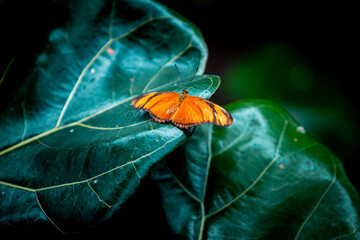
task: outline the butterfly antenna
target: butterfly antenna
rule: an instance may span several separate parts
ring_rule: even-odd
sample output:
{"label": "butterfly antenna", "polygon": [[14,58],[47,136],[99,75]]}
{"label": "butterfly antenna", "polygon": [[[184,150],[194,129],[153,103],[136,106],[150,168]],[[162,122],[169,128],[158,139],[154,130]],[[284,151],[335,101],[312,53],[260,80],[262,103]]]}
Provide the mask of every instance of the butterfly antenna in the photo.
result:
{"label": "butterfly antenna", "polygon": [[187,88],[190,84],[194,78],[198,70],[198,67],[197,67],[191,79],[187,85],[186,85],[185,89],[187,89]]}
{"label": "butterfly antenna", "polygon": [[182,86],[184,86],[184,82],[179,70],[176,64],[174,64],[174,66],[176,69],[180,77],[182,84]]}

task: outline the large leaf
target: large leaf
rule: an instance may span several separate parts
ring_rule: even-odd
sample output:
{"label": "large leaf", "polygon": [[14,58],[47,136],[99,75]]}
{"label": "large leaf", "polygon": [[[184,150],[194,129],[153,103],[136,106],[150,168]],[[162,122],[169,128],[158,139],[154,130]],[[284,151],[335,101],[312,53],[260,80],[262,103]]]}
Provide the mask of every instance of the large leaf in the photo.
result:
{"label": "large leaf", "polygon": [[157,181],[163,197],[163,204],[168,223],[175,233],[188,239],[337,239],[341,238],[356,239],[360,237],[358,232],[360,200],[358,195],[347,178],[339,159],[323,146],[306,133],[305,129],[301,126],[280,107],[272,103],[260,101],[245,101],[234,103],[227,108],[234,116],[234,124],[227,129],[214,126],[200,126],[189,141],[169,155],[164,162],[164,167],[154,173],[153,176]]}
{"label": "large leaf", "polygon": [[[0,228],[18,227],[26,230],[29,225],[34,232],[40,227],[43,232],[45,227],[63,232],[74,232],[110,217],[133,192],[151,167],[162,157],[184,142],[186,135],[174,126],[155,124],[146,113],[130,108],[131,99],[142,93],[158,90],[181,91],[180,79],[173,66],[175,62],[185,78],[193,74],[197,66],[202,74],[207,55],[206,47],[198,30],[187,21],[179,18],[164,7],[151,1],[79,1],[64,3],[69,18],[64,26],[52,30],[49,34],[47,43],[37,57],[32,70],[23,81],[16,94],[9,94],[8,104],[0,115]],[[190,94],[209,98],[219,85],[219,78],[212,76],[196,76],[190,87]],[[16,59],[9,64],[10,71],[2,77],[3,83],[16,81],[16,72],[10,73]]]}

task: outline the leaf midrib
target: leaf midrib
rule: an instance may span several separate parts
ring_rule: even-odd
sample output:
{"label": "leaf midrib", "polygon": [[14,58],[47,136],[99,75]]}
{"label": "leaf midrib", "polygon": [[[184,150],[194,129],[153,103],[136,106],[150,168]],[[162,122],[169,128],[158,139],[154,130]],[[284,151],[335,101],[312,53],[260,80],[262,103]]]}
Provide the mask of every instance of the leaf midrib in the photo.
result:
{"label": "leaf midrib", "polygon": [[[67,108],[84,76],[86,72],[101,54],[105,49],[115,41],[119,40],[129,35],[138,29],[147,24],[153,21],[161,19],[175,19],[171,16],[163,16],[159,17],[151,18],[144,22],[140,24],[128,32],[121,35],[117,37],[111,39],[106,43],[101,48],[95,55],[83,70],[80,75],[69,96],[58,119],[57,123],[55,127],[49,130],[12,146],[1,151],[0,152],[0,156],[4,155],[16,149],[34,141],[58,131],[71,127],[79,125],[83,122],[88,120],[96,116],[112,109],[136,97],[137,96],[132,96],[115,104],[96,113],[80,120],[66,125],[60,126],[61,121],[64,115]],[[167,62],[154,76],[156,76],[160,71],[164,69],[165,66],[179,58],[186,52],[186,50],[190,48],[193,39],[190,39],[189,44],[178,54]],[[164,84],[156,88],[160,88],[168,84]]]}
{"label": "leaf midrib", "polygon": [[[137,96],[132,96],[130,97],[96,113],[87,117],[76,122],[71,123],[59,127],[53,128],[43,133],[37,135],[5,149],[0,152],[0,156],[4,155],[8,153],[32,142],[40,139],[58,131],[75,126],[85,127],[88,128],[102,130],[112,130],[125,128],[137,125],[141,123],[143,122],[141,122],[135,123],[130,125],[113,128],[109,127],[110,128],[105,128],[82,123],[93,118],[97,116],[123,104],[131,100]],[[214,82],[213,83],[212,79],[207,76],[204,77],[211,79],[211,83],[208,88],[203,91],[206,91],[213,86]],[[166,86],[168,83],[165,84],[149,90],[150,91]],[[197,79],[192,82],[195,83],[203,79],[201,78]]]}
{"label": "leaf midrib", "polygon": [[70,186],[85,183],[92,180],[102,176],[110,173],[116,170],[124,167],[128,165],[133,164],[137,162],[146,157],[150,156],[163,148],[168,144],[174,141],[179,138],[183,135],[182,131],[180,134],[175,137],[171,140],[167,141],[161,146],[153,151],[142,156],[134,160],[133,160],[121,165],[119,165],[106,171],[92,177],[79,181],[72,182],[56,185],[49,186],[41,188],[33,188],[25,187],[20,185],[9,183],[4,181],[0,181],[0,184],[14,188],[20,189],[32,192],[37,192],[56,188]]}

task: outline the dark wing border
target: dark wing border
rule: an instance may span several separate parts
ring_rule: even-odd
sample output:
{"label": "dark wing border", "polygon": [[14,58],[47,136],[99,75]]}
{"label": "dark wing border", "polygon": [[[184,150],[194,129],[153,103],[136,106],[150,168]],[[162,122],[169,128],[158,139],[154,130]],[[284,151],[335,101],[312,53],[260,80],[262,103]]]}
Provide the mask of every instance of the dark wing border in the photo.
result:
{"label": "dark wing border", "polygon": [[[204,123],[208,123],[224,127],[226,127],[230,126],[233,122],[233,118],[231,114],[226,110],[222,107],[206,99],[205,99],[198,97],[199,99],[200,100],[204,102],[210,107],[212,111],[214,116],[213,115],[214,121],[210,122],[211,121],[204,121]],[[217,118],[216,113],[218,112],[215,109],[215,104],[227,118],[225,125],[221,125],[217,124],[216,120]]]}

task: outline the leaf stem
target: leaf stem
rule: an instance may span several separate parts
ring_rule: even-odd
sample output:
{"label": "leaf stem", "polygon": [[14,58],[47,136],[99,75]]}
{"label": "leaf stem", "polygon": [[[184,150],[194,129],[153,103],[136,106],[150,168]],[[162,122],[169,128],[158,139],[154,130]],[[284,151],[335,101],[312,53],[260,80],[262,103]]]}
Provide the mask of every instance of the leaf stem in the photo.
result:
{"label": "leaf stem", "polygon": [[3,82],[6,76],[8,71],[12,65],[15,59],[15,57],[13,57],[10,61],[5,70],[0,80],[0,87]]}
{"label": "leaf stem", "polygon": [[200,203],[201,207],[201,211],[202,215],[200,229],[199,236],[198,240],[201,240],[203,238],[203,234],[205,225],[205,221],[207,217],[205,214],[205,209],[204,202],[202,202]]}

